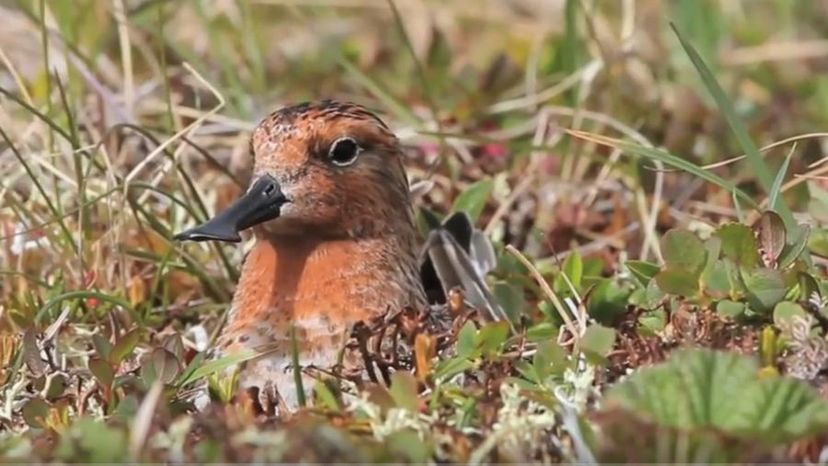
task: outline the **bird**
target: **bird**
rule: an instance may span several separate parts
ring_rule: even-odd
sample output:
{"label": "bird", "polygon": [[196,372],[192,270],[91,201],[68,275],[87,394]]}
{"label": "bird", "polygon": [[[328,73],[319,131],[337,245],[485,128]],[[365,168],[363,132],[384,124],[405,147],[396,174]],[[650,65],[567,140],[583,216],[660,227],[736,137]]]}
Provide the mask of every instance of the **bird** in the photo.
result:
{"label": "bird", "polygon": [[[240,390],[254,389],[260,396],[274,397],[290,412],[301,404],[292,365],[295,356],[302,366],[332,367],[356,324],[406,309],[426,309],[436,301],[445,300],[445,291],[457,285],[470,289],[475,304],[495,315],[503,314],[481,279],[494,257],[465,214],[452,216],[442,224],[433,214],[426,217],[432,231],[422,247],[419,241],[400,141],[376,114],[357,104],[330,99],[285,106],[271,113],[253,129],[250,142],[253,164],[250,187],[234,203],[212,218],[175,236],[176,240],[241,242],[240,232],[250,229],[255,242],[244,259],[226,322],[215,345],[215,358],[263,348],[261,355],[239,365],[237,383]],[[473,255],[486,257],[484,271],[474,265]],[[303,371],[301,386],[307,391],[314,381]],[[431,288],[442,279],[442,293],[427,292],[424,282]]]}

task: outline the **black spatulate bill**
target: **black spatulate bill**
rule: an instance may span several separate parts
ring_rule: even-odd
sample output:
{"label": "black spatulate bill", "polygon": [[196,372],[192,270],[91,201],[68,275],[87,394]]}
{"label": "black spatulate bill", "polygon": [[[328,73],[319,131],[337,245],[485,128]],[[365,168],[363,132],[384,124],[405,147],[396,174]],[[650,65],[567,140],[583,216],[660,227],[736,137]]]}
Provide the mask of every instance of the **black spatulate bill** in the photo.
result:
{"label": "black spatulate bill", "polygon": [[175,240],[206,241],[211,240],[229,242],[238,242],[242,240],[238,232],[278,217],[280,214],[281,206],[288,201],[281,189],[279,183],[272,177],[268,175],[263,175],[254,182],[248,191],[225,210],[206,222],[195,227],[175,235]]}

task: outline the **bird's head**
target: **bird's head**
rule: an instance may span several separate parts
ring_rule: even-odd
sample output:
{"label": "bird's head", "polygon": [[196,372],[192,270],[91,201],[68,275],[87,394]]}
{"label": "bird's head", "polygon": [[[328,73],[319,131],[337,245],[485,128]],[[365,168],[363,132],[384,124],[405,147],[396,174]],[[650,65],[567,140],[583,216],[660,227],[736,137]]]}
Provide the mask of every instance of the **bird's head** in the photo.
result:
{"label": "bird's head", "polygon": [[246,193],[225,210],[203,224],[176,235],[176,239],[202,241],[206,240],[240,242],[239,231],[254,227],[258,235],[303,236],[329,238],[349,238],[370,237],[393,233],[410,225],[410,206],[407,181],[398,140],[378,117],[358,105],[331,101],[323,101],[286,107],[274,112],[257,126],[251,138],[251,149],[254,159],[252,182]]}

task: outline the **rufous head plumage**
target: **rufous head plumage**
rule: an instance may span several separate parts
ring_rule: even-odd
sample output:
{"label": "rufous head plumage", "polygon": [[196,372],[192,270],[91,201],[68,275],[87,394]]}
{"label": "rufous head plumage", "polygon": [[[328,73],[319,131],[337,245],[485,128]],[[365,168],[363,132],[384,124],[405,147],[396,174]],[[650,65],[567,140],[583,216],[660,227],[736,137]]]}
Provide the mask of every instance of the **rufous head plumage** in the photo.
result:
{"label": "rufous head plumage", "polygon": [[408,198],[408,186],[398,139],[379,118],[359,105],[327,100],[281,108],[264,119],[253,132],[250,144],[254,159],[252,183],[246,194],[227,210],[206,223],[179,235],[179,239],[239,241],[238,231],[252,227],[261,235],[316,235],[327,238],[370,237],[394,233],[402,221],[410,224],[410,208]]}

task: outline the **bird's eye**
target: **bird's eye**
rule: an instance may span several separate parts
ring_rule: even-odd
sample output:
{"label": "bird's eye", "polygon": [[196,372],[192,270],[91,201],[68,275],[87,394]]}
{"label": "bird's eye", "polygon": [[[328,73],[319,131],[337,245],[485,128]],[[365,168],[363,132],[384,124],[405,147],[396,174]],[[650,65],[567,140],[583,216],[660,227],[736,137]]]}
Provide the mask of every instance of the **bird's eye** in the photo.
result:
{"label": "bird's eye", "polygon": [[329,152],[329,157],[334,164],[340,166],[345,166],[349,165],[355,161],[362,148],[357,144],[355,140],[349,137],[344,137],[336,140],[331,146]]}

